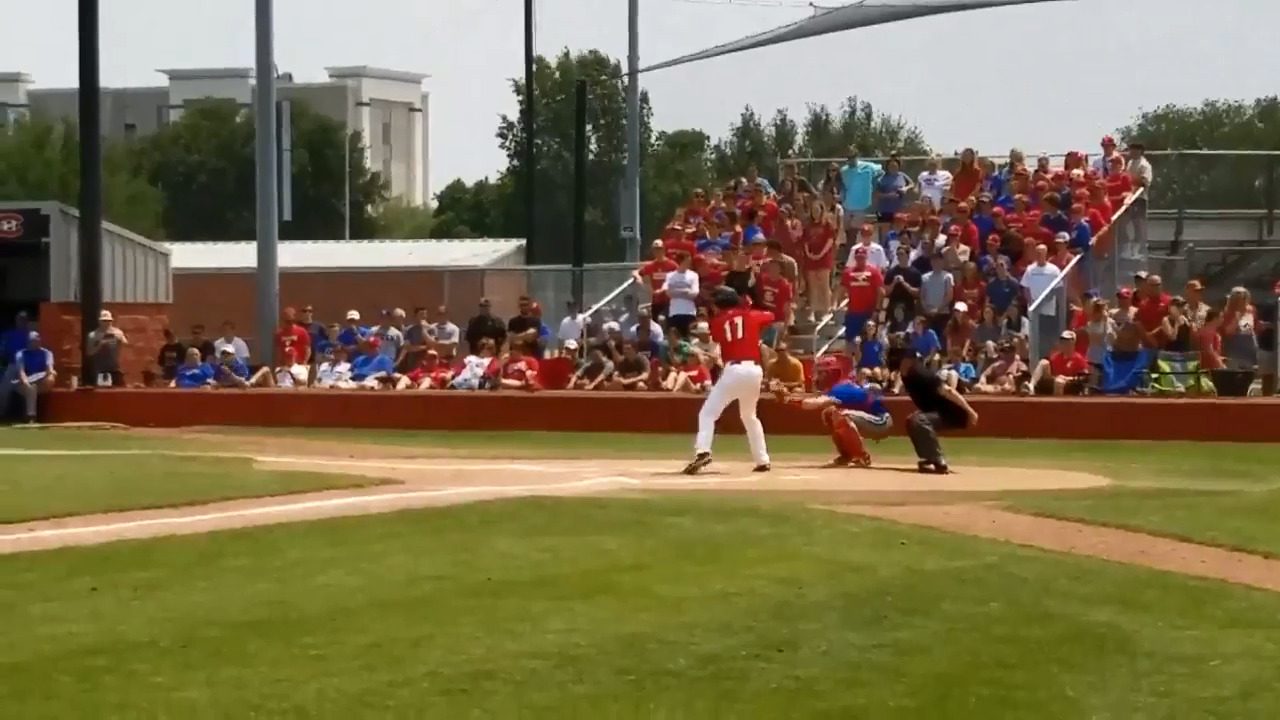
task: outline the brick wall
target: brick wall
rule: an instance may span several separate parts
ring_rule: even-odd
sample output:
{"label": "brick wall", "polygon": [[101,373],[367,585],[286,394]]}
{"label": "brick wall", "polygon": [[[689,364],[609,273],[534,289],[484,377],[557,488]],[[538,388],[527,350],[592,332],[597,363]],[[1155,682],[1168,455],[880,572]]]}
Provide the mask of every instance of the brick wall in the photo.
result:
{"label": "brick wall", "polygon": [[[452,321],[461,326],[476,312],[478,301],[487,293],[494,304],[494,313],[505,318],[515,313],[518,297],[526,292],[525,272],[490,270],[448,270],[447,294],[443,271],[428,270],[325,272],[281,272],[280,277],[280,301],[282,306],[314,306],[316,319],[323,322],[341,322],[348,310],[356,309],[369,324],[375,322],[380,310],[398,307],[410,312],[418,306],[434,309],[441,304],[448,306]],[[256,278],[252,272],[177,273],[173,278],[173,305],[170,315],[174,331],[180,338],[186,338],[191,325],[204,324],[212,337],[217,334],[221,323],[228,320],[236,324],[238,335],[255,347],[256,320],[255,315]]]}
{"label": "brick wall", "polygon": [[[127,383],[132,386],[143,383],[143,371],[152,369],[160,348],[164,344],[163,331],[169,324],[170,304],[130,303],[106,303],[103,308],[111,311],[115,318],[115,324],[124,332],[129,344],[121,349],[120,364]],[[60,376],[59,385],[65,385],[73,375],[78,375],[81,368],[81,355],[83,338],[81,334],[80,309],[78,303],[42,303],[39,313],[40,330],[45,346],[54,353],[56,368]]]}

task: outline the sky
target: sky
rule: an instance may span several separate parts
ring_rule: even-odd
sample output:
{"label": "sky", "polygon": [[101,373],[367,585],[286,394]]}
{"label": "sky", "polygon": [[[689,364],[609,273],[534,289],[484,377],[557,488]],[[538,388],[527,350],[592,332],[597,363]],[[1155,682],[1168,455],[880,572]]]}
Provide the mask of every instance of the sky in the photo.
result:
{"label": "sky", "polygon": [[[837,104],[852,93],[918,125],[935,150],[946,153],[973,146],[982,154],[1002,155],[1015,146],[1030,152],[1095,151],[1100,136],[1125,124],[1142,110],[1170,103],[1197,103],[1208,98],[1250,99],[1279,92],[1280,45],[1272,36],[1280,21],[1280,3],[1239,0],[1077,0],[954,14],[835,34],[643,75],[642,86],[650,92],[657,130],[696,127],[716,137],[724,134],[747,102],[767,117],[781,106],[802,117],[806,103]],[[276,65],[299,81],[323,81],[325,66],[368,65],[429,74],[432,193],[456,177],[469,181],[497,174],[506,163],[494,137],[499,115],[516,111],[509,80],[523,75],[523,0],[276,0]],[[253,1],[211,3],[188,0],[102,2],[101,75],[104,86],[164,85],[159,68],[253,66],[254,55]],[[648,65],[800,19],[811,13],[800,0],[640,0],[641,65]],[[0,71],[27,71],[39,87],[68,87],[77,84],[76,0],[23,2],[22,29],[0,42]],[[625,62],[627,46],[626,0],[536,0],[537,51],[546,55],[597,48]]]}

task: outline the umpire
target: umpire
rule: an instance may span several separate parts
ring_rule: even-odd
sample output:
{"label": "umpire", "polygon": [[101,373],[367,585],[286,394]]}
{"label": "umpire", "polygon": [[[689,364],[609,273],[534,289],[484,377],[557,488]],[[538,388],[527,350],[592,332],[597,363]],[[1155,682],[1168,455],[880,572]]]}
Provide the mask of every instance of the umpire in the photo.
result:
{"label": "umpire", "polygon": [[950,471],[940,445],[938,433],[976,427],[979,416],[958,391],[948,386],[937,374],[921,364],[918,354],[909,347],[902,352],[899,369],[903,387],[918,410],[907,419],[907,431],[918,459],[918,470],[922,473],[946,474]]}

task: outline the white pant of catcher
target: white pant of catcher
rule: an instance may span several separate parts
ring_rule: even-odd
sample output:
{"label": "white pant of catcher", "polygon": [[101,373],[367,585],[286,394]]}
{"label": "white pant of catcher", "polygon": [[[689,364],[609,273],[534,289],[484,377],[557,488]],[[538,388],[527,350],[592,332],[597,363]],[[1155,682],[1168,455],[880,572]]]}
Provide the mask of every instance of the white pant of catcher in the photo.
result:
{"label": "white pant of catcher", "polygon": [[698,415],[698,430],[695,443],[695,453],[711,452],[716,422],[730,404],[737,400],[741,420],[745,429],[752,458],[756,465],[770,464],[764,429],[756,414],[763,377],[763,370],[759,363],[751,362],[736,362],[727,365],[718,380],[713,386],[706,397]]}

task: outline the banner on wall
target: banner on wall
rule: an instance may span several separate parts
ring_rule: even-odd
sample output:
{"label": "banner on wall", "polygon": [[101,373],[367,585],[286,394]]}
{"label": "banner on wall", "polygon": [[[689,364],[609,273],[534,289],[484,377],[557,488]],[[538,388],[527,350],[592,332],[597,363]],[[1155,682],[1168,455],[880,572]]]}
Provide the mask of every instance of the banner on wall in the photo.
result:
{"label": "banner on wall", "polygon": [[50,235],[50,218],[46,213],[37,208],[6,208],[0,210],[0,243],[26,243],[41,242]]}

